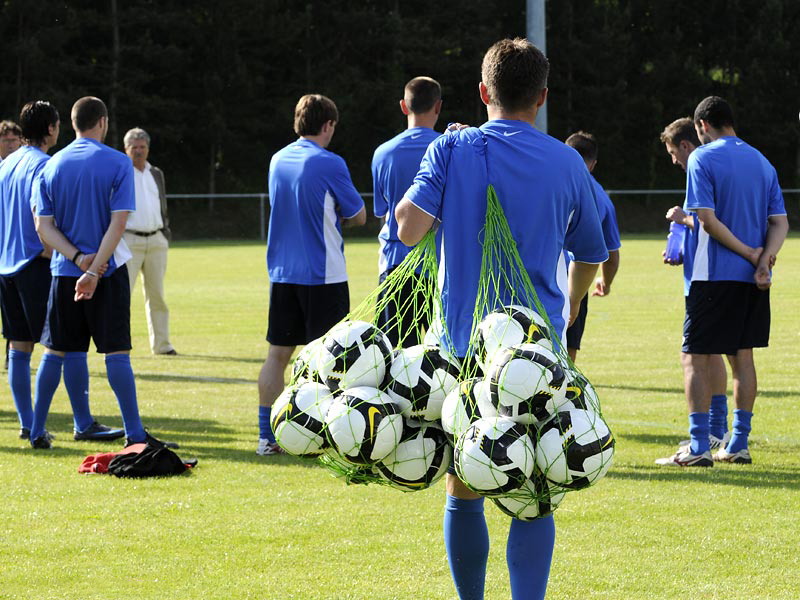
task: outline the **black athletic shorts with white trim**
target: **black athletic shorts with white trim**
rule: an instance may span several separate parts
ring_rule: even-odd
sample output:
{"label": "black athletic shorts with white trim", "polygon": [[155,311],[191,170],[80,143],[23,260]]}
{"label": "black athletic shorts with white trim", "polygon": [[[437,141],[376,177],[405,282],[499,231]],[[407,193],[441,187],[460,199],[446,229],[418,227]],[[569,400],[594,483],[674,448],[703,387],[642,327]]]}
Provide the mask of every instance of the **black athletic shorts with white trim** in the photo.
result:
{"label": "black athletic shorts with white trim", "polygon": [[686,298],[686,314],[684,323],[682,352],[692,354],[721,354],[734,355],[738,350],[768,346],[770,327],[770,313],[769,290],[761,290],[753,283],[733,281],[694,281],[691,285],[689,294]]}
{"label": "black athletic shorts with white trim", "polygon": [[348,282],[330,284],[308,285],[285,283],[272,283],[270,287],[270,302],[269,306],[267,342],[279,346],[292,346],[303,345],[322,336],[334,325],[345,317],[349,311],[350,303]]}
{"label": "black athletic shorts with white trim", "polygon": [[582,337],[584,332],[586,320],[588,312],[588,292],[583,298],[581,302],[579,312],[574,323],[568,328],[566,334],[567,344],[567,348],[580,350]]}
{"label": "black athletic shorts with white trim", "polygon": [[47,309],[47,317],[40,342],[46,347],[59,352],[86,352],[89,348],[90,340],[94,340],[97,351],[102,354],[131,350],[130,323],[130,291],[127,267],[123,265],[115,270],[110,276],[100,278],[92,298],[88,300],[74,301],[76,277],[55,276],[52,280]]}
{"label": "black athletic shorts with white trim", "polygon": [[2,333],[5,338],[12,341],[29,342],[39,342],[44,325],[51,282],[50,259],[39,256],[31,260],[28,264],[15,274],[6,276],[0,276],[0,310],[2,314]]}

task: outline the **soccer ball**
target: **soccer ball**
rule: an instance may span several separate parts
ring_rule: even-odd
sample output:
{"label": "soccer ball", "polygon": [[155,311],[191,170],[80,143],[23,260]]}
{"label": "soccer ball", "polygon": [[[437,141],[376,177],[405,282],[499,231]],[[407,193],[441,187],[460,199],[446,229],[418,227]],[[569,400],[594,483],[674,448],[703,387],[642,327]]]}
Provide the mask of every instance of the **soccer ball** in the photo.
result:
{"label": "soccer ball", "polygon": [[428,348],[439,347],[441,344],[441,339],[444,335],[445,329],[443,322],[440,318],[434,318],[423,339],[423,345]]}
{"label": "soccer ball", "polygon": [[291,382],[311,381],[323,383],[319,373],[319,358],[320,352],[323,346],[323,340],[319,338],[308,343],[299,353],[292,365]]}
{"label": "soccer ball", "polygon": [[539,429],[536,447],[536,464],[550,482],[572,489],[582,489],[595,483],[606,474],[611,464],[614,451],[615,440],[607,425],[596,412],[577,409],[571,409],[559,413]]}
{"label": "soccer ball", "polygon": [[334,392],[360,386],[383,388],[388,381],[387,377],[392,358],[392,346],[385,334],[372,324],[362,321],[346,321],[337,325],[325,336],[318,360],[320,376],[324,383]]}
{"label": "soccer ball", "polygon": [[401,439],[403,428],[403,420],[399,408],[388,395],[374,388],[362,386],[348,389],[332,401],[325,418],[328,437],[331,443],[345,460],[356,464],[369,465],[383,459],[396,448]]}
{"label": "soccer ball", "polygon": [[531,424],[545,420],[557,412],[564,404],[566,395],[564,370],[555,354],[538,344],[520,344],[496,353],[487,371],[487,377],[491,401],[501,416],[507,416],[521,423]]}
{"label": "soccer ball", "polygon": [[507,515],[524,521],[528,521],[547,516],[553,513],[564,498],[566,491],[550,483],[542,476],[535,471],[531,478],[519,489],[511,492],[507,495],[492,499],[496,506]]}
{"label": "soccer ball", "polygon": [[490,497],[502,495],[523,486],[534,470],[534,442],[528,435],[526,427],[505,417],[479,418],[458,438],[455,446],[454,461],[457,474],[467,487],[478,494]]}
{"label": "soccer ball", "polygon": [[600,412],[600,406],[599,399],[596,392],[591,384],[585,376],[578,372],[568,369],[566,372],[567,381],[565,389],[565,407],[591,411],[598,413]]}
{"label": "soccer ball", "polygon": [[320,454],[327,444],[324,432],[324,420],[333,398],[327,386],[314,382],[300,382],[285,389],[278,398],[272,408],[271,426],[276,439],[280,446],[290,454],[298,456],[310,456]]}
{"label": "soccer ball", "polygon": [[452,452],[443,431],[438,425],[412,420],[405,420],[403,438],[395,449],[389,455],[376,465],[376,469],[391,485],[404,491],[415,491],[427,488],[437,481],[445,474],[451,463]]}
{"label": "soccer ball", "polygon": [[441,416],[442,427],[450,443],[455,446],[455,441],[473,422],[482,417],[497,417],[497,412],[489,399],[487,383],[481,378],[473,378],[461,382],[447,395],[442,405]]}
{"label": "soccer ball", "polygon": [[543,317],[534,310],[518,305],[509,305],[488,314],[479,324],[476,345],[477,361],[484,370],[491,361],[493,355],[498,349],[511,347],[519,344],[537,342],[547,349],[552,351],[553,347],[549,335],[547,324]]}
{"label": "soccer ball", "polygon": [[386,392],[400,405],[404,416],[412,418],[419,418],[433,422],[441,417],[441,407],[447,394],[457,385],[460,365],[438,348],[426,348],[420,344],[402,350],[394,357],[390,370],[390,381]]}

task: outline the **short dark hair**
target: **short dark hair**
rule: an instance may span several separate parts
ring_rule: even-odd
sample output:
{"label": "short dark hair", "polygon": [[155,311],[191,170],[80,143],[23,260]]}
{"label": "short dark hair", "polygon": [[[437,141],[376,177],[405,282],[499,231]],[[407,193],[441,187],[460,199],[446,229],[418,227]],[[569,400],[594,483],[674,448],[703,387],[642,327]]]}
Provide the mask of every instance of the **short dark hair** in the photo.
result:
{"label": "short dark hair", "polygon": [[21,110],[19,119],[21,124],[22,136],[26,143],[38,146],[41,145],[49,134],[49,126],[55,126],[59,121],[59,114],[57,110],[53,105],[46,101],[37,100],[26,103]]}
{"label": "short dark hair", "polygon": [[709,96],[702,100],[697,106],[694,113],[694,123],[698,125],[701,120],[706,122],[715,129],[720,129],[726,126],[734,127],[734,117],[732,109],[728,103],[722,98],[717,96]]}
{"label": "short dark hair", "polygon": [[549,68],[549,62],[542,52],[527,40],[522,38],[500,40],[489,48],[483,59],[481,70],[482,81],[486,85],[491,103],[509,111],[528,109],[534,105],[542,90],[546,87]]}
{"label": "short dark hair", "polygon": [[441,85],[435,80],[426,76],[412,78],[405,86],[404,91],[404,99],[408,110],[412,113],[419,114],[429,112],[441,98]]}
{"label": "short dark hair", "polygon": [[596,139],[592,134],[583,131],[579,131],[570,135],[565,142],[569,146],[575,149],[587,163],[597,160],[598,154],[598,145]]}
{"label": "short dark hair", "polygon": [[701,144],[698,138],[694,123],[691,117],[684,117],[676,120],[669,124],[660,134],[660,139],[662,143],[668,143],[677,147],[682,141],[686,141],[696,147],[700,146]]}
{"label": "short dark hair", "polygon": [[11,133],[21,137],[22,132],[20,126],[12,121],[8,120],[0,121],[0,137],[5,136]]}
{"label": "short dark hair", "polygon": [[71,113],[71,118],[76,129],[80,132],[87,131],[95,127],[102,117],[108,117],[108,112],[106,106],[103,101],[95,97],[87,96],[81,98],[74,103]]}
{"label": "short dark hair", "polygon": [[294,119],[294,131],[298,136],[317,135],[319,134],[324,124],[330,121],[337,122],[339,118],[337,108],[334,102],[329,98],[323,95],[317,94],[309,94],[301,97],[298,102],[295,108]]}

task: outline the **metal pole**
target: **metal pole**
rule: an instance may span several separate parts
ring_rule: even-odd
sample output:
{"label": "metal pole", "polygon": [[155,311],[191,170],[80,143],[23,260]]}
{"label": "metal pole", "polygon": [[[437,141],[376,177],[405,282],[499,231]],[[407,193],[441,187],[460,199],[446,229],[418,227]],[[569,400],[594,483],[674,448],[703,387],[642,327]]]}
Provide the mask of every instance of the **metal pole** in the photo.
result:
{"label": "metal pole", "polygon": [[267,195],[263,193],[259,195],[260,199],[260,236],[262,241],[266,241],[266,217],[265,213],[266,209],[266,204],[265,200]]}
{"label": "metal pole", "polygon": [[[545,11],[545,0],[526,0],[526,16],[527,38],[532,43],[546,55],[546,33],[545,26],[546,22]],[[536,128],[544,133],[547,133],[547,101],[540,109],[535,122]]]}

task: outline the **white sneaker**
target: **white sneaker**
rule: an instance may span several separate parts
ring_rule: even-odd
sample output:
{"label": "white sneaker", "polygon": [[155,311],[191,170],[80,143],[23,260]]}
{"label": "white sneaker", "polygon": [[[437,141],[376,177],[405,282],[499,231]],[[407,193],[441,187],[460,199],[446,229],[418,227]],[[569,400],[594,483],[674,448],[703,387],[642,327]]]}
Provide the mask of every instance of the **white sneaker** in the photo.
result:
{"label": "white sneaker", "polygon": [[[727,444],[731,437],[731,432],[729,431],[724,434],[723,438],[719,438],[713,435],[709,434],[709,440],[710,450],[716,450],[720,448],[724,448]],[[679,443],[679,449],[686,448],[690,446],[692,440],[684,440]]]}
{"label": "white sneaker", "polygon": [[263,456],[283,454],[285,453],[284,449],[279,446],[276,442],[271,442],[265,438],[260,438],[258,444],[256,453]]}
{"label": "white sneaker", "polygon": [[716,462],[723,462],[739,464],[752,464],[752,460],[748,449],[745,448],[735,453],[730,453],[723,447],[718,450],[716,454],[714,454],[713,459]]}
{"label": "white sneaker", "polygon": [[669,457],[665,458],[656,459],[655,463],[659,465],[666,466],[693,467],[712,467],[714,463],[711,452],[707,451],[700,455],[694,455],[687,449],[679,448],[678,452]]}

